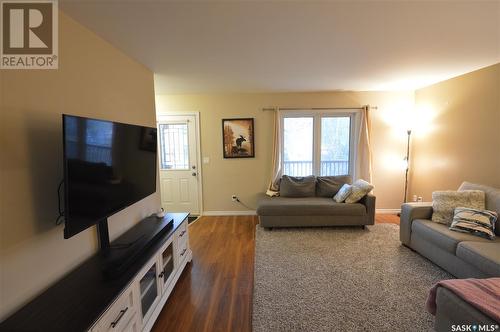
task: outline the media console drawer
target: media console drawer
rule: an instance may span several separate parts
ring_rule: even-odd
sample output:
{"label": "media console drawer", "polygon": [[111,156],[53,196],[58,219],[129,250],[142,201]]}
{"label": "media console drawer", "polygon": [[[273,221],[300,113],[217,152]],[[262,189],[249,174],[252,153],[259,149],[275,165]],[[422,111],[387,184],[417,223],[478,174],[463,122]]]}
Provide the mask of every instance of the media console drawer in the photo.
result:
{"label": "media console drawer", "polygon": [[136,296],[134,293],[134,287],[130,286],[110,307],[97,322],[91,331],[94,332],[117,331],[123,332],[130,321],[130,319],[136,317],[135,313],[137,312]]}
{"label": "media console drawer", "polygon": [[184,256],[189,248],[188,242],[188,238],[187,221],[185,221],[179,228],[176,233],[177,250],[178,254],[181,258],[181,262]]}

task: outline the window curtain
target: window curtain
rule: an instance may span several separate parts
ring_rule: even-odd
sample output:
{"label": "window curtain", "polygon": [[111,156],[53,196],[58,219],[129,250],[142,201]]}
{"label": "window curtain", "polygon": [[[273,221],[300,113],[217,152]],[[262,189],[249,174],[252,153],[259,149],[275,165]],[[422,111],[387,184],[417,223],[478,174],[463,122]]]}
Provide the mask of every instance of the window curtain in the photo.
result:
{"label": "window curtain", "polygon": [[269,196],[279,196],[279,184],[282,174],[282,155],[281,151],[283,142],[282,143],[281,126],[281,116],[282,112],[280,109],[276,109],[274,113],[273,147],[272,172],[271,179],[266,194]]}
{"label": "window curtain", "polygon": [[371,183],[372,183],[372,161],[371,138],[371,130],[370,111],[370,107],[367,105],[362,108],[361,113],[361,117],[360,128],[356,144],[356,150],[355,167],[353,177],[355,179],[363,179]]}

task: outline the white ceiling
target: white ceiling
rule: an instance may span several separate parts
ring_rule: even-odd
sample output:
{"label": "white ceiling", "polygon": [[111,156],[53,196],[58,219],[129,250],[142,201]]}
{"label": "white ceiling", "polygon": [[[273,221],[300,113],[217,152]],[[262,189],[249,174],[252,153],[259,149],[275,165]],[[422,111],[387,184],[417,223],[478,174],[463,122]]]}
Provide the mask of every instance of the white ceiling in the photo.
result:
{"label": "white ceiling", "polygon": [[59,0],[61,9],[75,19],[154,71],[156,93],[252,92],[277,91],[372,90],[410,90],[500,62],[500,1],[384,1],[229,1],[223,2],[201,1],[105,1]]}

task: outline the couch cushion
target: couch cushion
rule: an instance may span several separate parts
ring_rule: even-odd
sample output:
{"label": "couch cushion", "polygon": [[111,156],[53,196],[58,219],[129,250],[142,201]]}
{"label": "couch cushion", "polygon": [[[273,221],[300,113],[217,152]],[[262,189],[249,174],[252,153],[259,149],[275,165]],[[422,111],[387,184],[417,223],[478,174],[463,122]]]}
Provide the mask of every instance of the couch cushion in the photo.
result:
{"label": "couch cushion", "polygon": [[345,183],[349,184],[352,182],[352,178],[348,175],[344,175],[340,176],[323,176],[317,177],[316,188],[316,196],[321,197],[327,197],[332,198],[340,189]]}
{"label": "couch cushion", "polygon": [[344,202],[347,197],[351,194],[352,190],[352,185],[348,184],[344,184],[340,189],[335,195],[333,198],[334,201],[338,203],[340,203]]}
{"label": "couch cushion", "polygon": [[458,244],[457,251],[457,256],[487,274],[494,276],[500,276],[500,241],[498,238],[490,243],[470,241],[464,241]]}
{"label": "couch cushion", "polygon": [[285,175],[281,177],[280,186],[280,196],[285,197],[314,197],[316,189],[316,176],[298,177],[294,177]]}
{"label": "couch cushion", "polygon": [[447,225],[436,223],[429,220],[418,219],[413,221],[412,226],[412,236],[414,232],[420,237],[451,253],[455,255],[458,243],[465,241],[472,241],[488,243],[492,241],[465,233],[455,232],[448,229]]}
{"label": "couch cushion", "polygon": [[272,197],[271,197],[263,197],[259,202],[257,210],[257,215],[274,216],[299,215],[300,216],[325,215],[327,216],[331,215],[360,216],[366,215],[366,209],[364,205],[359,203],[354,204],[336,203],[330,198],[315,197],[307,198]]}
{"label": "couch cushion", "polygon": [[[500,189],[499,189],[484,185],[476,184],[468,182],[463,182],[460,187],[458,191],[469,190],[480,190],[485,192],[485,204],[487,210],[495,211],[500,217]],[[500,236],[500,218],[498,218],[496,224],[495,229],[495,233]]]}
{"label": "couch cushion", "polygon": [[470,190],[466,191],[436,191],[432,193],[433,207],[432,221],[444,224],[451,225],[455,208],[460,207],[479,209],[484,209],[485,205],[485,192],[478,190]]}
{"label": "couch cushion", "polygon": [[357,179],[352,185],[352,189],[350,194],[345,200],[345,202],[351,204],[351,203],[355,203],[361,200],[362,198],[373,190],[374,186],[366,181],[362,179]]}
{"label": "couch cushion", "polygon": [[471,209],[459,207],[456,209],[450,229],[451,230],[467,233],[489,239],[494,239],[495,237],[494,229],[497,218],[497,214],[495,211]]}

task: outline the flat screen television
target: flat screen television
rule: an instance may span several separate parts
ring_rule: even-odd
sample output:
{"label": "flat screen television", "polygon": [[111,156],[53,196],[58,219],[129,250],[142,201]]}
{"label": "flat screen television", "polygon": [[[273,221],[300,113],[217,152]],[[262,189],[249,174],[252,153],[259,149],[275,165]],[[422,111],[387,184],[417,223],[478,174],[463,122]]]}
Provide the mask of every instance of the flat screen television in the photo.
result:
{"label": "flat screen television", "polygon": [[153,193],[156,191],[157,143],[157,137],[156,128],[147,127],[69,115],[63,115],[64,202],[64,215],[65,219],[64,238],[69,238],[93,225],[105,220],[110,216]]}

